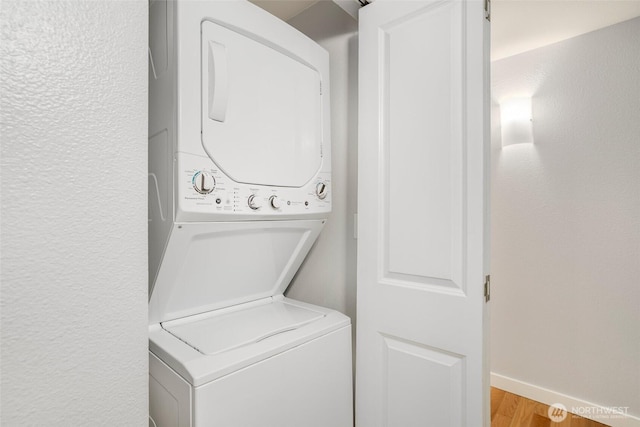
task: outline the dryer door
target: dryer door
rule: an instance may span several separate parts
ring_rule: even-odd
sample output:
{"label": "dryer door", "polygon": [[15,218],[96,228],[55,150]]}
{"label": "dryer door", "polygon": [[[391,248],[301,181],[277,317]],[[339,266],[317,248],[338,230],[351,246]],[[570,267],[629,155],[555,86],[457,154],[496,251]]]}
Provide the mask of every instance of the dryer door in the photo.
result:
{"label": "dryer door", "polygon": [[236,182],[259,185],[301,187],[310,181],[320,169],[322,160],[322,131],[321,76],[318,70],[291,53],[247,32],[239,32],[210,21],[203,21],[201,46],[202,88],[202,142],[206,152],[223,172]]}

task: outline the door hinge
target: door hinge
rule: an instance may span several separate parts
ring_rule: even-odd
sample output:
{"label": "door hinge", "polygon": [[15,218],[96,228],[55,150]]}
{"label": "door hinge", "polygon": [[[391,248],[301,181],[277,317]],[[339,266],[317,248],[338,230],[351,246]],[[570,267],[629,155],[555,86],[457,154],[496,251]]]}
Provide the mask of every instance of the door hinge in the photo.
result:
{"label": "door hinge", "polygon": [[484,288],[484,294],[485,302],[489,302],[490,300],[490,275],[486,275],[485,277]]}
{"label": "door hinge", "polygon": [[491,0],[484,0],[485,19],[490,22],[491,20]]}

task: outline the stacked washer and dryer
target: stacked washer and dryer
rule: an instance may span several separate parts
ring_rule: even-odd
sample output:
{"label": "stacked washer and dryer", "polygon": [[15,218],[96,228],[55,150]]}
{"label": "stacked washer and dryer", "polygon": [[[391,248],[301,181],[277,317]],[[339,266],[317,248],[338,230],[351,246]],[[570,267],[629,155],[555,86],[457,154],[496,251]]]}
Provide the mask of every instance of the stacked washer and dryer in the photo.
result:
{"label": "stacked washer and dryer", "polygon": [[293,28],[247,1],[155,1],[150,6],[149,167],[149,354],[150,424],[159,427],[205,426],[210,427],[339,427],[352,425],[351,334],[349,318],[335,311],[290,299],[282,295],[322,229],[331,208],[331,175],[329,101],[329,62],[327,52]]}

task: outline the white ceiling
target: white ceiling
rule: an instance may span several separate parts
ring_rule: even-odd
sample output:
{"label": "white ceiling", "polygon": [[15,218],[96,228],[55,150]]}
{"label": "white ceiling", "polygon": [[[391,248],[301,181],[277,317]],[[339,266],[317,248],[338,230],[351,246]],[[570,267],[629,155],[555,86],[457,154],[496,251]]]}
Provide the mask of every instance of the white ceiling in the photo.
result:
{"label": "white ceiling", "polygon": [[[563,40],[620,22],[640,16],[640,0],[492,0],[492,61]],[[250,0],[285,21],[290,19],[317,2],[319,0]]]}
{"label": "white ceiling", "polygon": [[256,4],[267,11],[285,21],[289,20],[320,0],[249,0],[253,3]]}
{"label": "white ceiling", "polygon": [[640,16],[640,0],[492,0],[492,60],[498,59],[540,47]]}

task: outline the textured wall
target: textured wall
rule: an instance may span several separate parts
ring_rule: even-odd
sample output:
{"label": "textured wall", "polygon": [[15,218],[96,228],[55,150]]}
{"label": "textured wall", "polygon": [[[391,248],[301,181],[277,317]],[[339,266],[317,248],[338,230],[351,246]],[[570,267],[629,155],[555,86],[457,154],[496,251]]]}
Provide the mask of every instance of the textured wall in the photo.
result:
{"label": "textured wall", "polygon": [[620,24],[493,63],[493,96],[496,101],[518,94],[533,94],[534,145],[514,145],[501,148],[498,123],[494,123],[492,158],[492,372],[605,406],[629,406],[629,413],[639,417],[640,410],[640,251],[640,17]]}
{"label": "textured wall", "polygon": [[147,3],[143,1],[110,2],[78,1],[59,2],[3,1],[0,7],[2,38],[0,47],[1,69],[1,195],[1,282],[1,425],[14,426],[147,425],[147,244]]}
{"label": "textured wall", "polygon": [[332,212],[318,240],[294,279],[287,293],[289,297],[339,310],[349,316],[355,323],[356,291],[356,241],[353,236],[353,216],[356,212],[357,196],[357,22],[332,1],[321,1],[290,20],[290,24],[320,44],[330,53],[332,144]]}

